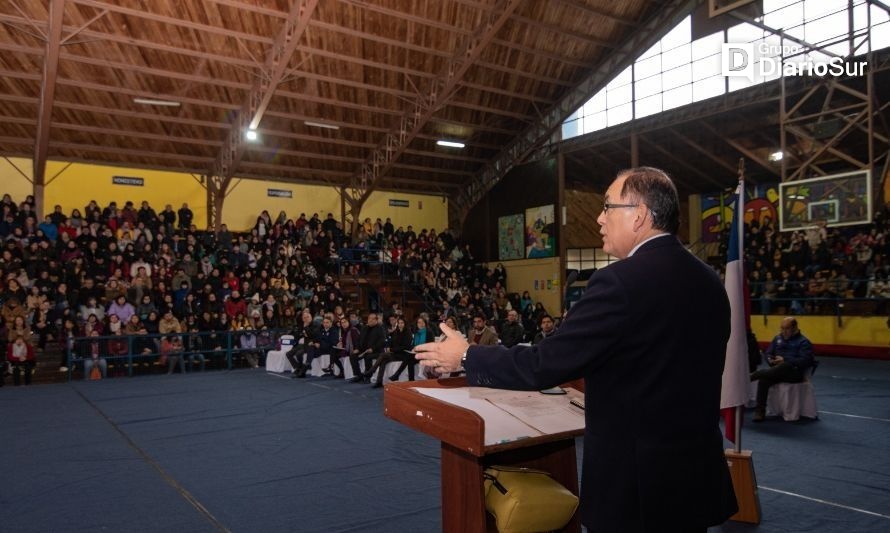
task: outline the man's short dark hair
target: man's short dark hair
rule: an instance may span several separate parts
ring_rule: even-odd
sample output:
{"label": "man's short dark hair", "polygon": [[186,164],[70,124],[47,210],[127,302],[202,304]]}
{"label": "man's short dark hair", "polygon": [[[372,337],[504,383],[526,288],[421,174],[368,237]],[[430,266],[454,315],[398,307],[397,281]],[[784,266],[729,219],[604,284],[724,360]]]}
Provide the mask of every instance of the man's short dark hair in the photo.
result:
{"label": "man's short dark hair", "polygon": [[486,320],[485,316],[484,316],[480,314],[477,314],[473,316],[473,320],[474,320],[478,319],[483,321],[484,323]]}
{"label": "man's short dark hair", "polygon": [[544,319],[548,319],[552,322],[554,321],[552,316],[548,314],[545,314],[540,317],[539,322],[542,323]]}
{"label": "man's short dark hair", "polygon": [[621,191],[622,198],[635,198],[645,204],[651,210],[653,222],[653,228],[665,231],[675,235],[679,227],[680,208],[677,189],[668,174],[662,170],[651,167],[637,167],[621,171],[618,176],[627,176]]}

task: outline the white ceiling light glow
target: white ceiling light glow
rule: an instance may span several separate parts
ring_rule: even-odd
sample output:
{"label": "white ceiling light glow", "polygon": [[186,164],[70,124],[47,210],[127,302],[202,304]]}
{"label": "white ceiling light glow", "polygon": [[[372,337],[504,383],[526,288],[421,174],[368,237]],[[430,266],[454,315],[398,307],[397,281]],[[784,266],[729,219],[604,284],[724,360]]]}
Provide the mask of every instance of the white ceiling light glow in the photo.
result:
{"label": "white ceiling light glow", "polygon": [[438,140],[437,145],[446,147],[457,148],[461,149],[465,147],[465,144],[461,142],[444,140]]}
{"label": "white ceiling light glow", "polygon": [[340,128],[338,125],[328,124],[310,121],[304,121],[305,126],[310,126],[322,128],[326,129],[339,130]]}
{"label": "white ceiling light glow", "polygon": [[133,102],[146,105],[160,106],[179,107],[181,104],[178,102],[173,101],[156,99],[144,98],[133,98]]}

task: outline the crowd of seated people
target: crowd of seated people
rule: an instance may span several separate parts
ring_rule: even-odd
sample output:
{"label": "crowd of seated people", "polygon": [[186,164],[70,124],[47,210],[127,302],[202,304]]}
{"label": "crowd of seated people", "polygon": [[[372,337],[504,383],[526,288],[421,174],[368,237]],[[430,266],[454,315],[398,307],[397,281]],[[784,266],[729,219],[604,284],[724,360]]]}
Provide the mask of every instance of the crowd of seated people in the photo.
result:
{"label": "crowd of seated people", "polygon": [[[886,237],[888,209],[884,207],[876,212],[872,223],[867,225],[831,228],[821,223],[805,230],[779,232],[775,222],[767,218],[760,222],[754,221],[745,224],[745,266],[748,277],[753,312],[778,314],[835,313],[834,300],[867,299],[877,301],[877,305],[866,311],[878,314],[884,314],[883,300],[890,298],[890,265],[886,260],[890,253],[890,241]],[[721,244],[721,256],[725,257],[728,234],[724,234]]]}
{"label": "crowd of seated people", "polygon": [[[412,378],[414,369],[410,348],[432,338],[438,322],[451,318],[466,334],[477,315],[506,345],[531,341],[546,311],[525,293],[511,301],[505,292],[506,274],[503,264],[491,269],[475,264],[467,248],[459,246],[448,231],[394,227],[391,220],[365,220],[352,240],[332,216],[289,219],[283,212],[274,220],[263,210],[251,232],[232,233],[223,225],[218,232],[197,231],[187,203],[176,210],[169,204],[158,214],[149,203],[100,206],[95,202],[66,214],[59,205],[38,225],[32,196],[17,204],[6,194],[0,201],[0,345],[7,353],[8,366],[28,384],[34,365],[34,351],[43,352],[49,343],[59,347],[59,370],[68,371],[73,362],[82,364],[86,378],[95,366],[103,378],[108,370],[107,357],[142,356],[153,359],[169,372],[189,366],[202,368],[212,356],[237,350],[251,368],[260,366],[262,354],[275,346],[275,330],[306,337],[307,351],[295,365],[295,376],[325,350],[342,350],[366,366],[354,373],[359,381],[368,381],[375,365],[399,361]],[[360,322],[370,309],[351,308],[340,287],[337,268],[344,250],[372,251],[424,294],[430,307],[413,326],[404,323],[398,305],[372,317],[384,334],[381,346],[370,315]]]}

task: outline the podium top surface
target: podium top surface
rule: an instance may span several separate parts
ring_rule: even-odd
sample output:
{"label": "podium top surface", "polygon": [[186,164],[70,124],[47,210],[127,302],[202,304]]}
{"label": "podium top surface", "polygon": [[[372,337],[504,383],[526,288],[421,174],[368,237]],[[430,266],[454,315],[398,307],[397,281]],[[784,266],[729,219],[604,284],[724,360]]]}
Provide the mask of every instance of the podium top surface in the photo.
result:
{"label": "podium top surface", "polygon": [[534,391],[511,391],[467,386],[464,377],[387,384],[384,396],[384,407],[386,416],[477,456],[536,445],[542,443],[573,438],[584,432],[584,412],[569,403],[572,398],[582,398],[583,394],[574,389],[567,389],[567,395],[547,395]]}

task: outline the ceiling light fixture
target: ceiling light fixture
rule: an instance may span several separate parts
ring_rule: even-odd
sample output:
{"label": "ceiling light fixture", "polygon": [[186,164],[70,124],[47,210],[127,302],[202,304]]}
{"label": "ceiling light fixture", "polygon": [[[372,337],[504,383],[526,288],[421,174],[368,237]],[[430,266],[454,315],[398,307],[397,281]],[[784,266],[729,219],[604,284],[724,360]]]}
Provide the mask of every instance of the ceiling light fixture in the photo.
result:
{"label": "ceiling light fixture", "polygon": [[457,148],[461,149],[465,147],[465,144],[461,142],[444,140],[438,140],[437,145],[446,147]]}
{"label": "ceiling light fixture", "polygon": [[258,139],[258,135],[256,131],[257,130],[252,129],[248,129],[245,134],[245,138],[249,141],[255,141]]}
{"label": "ceiling light fixture", "polygon": [[167,100],[156,99],[146,98],[133,98],[133,102],[136,103],[148,105],[160,106],[179,107],[181,104],[178,102]]}
{"label": "ceiling light fixture", "polygon": [[777,151],[772,153],[768,157],[770,161],[777,162],[782,160],[784,156],[783,152],[781,151]]}
{"label": "ceiling light fixture", "polygon": [[304,121],[305,126],[312,126],[326,129],[339,130],[340,128],[338,125],[328,124],[310,121]]}

